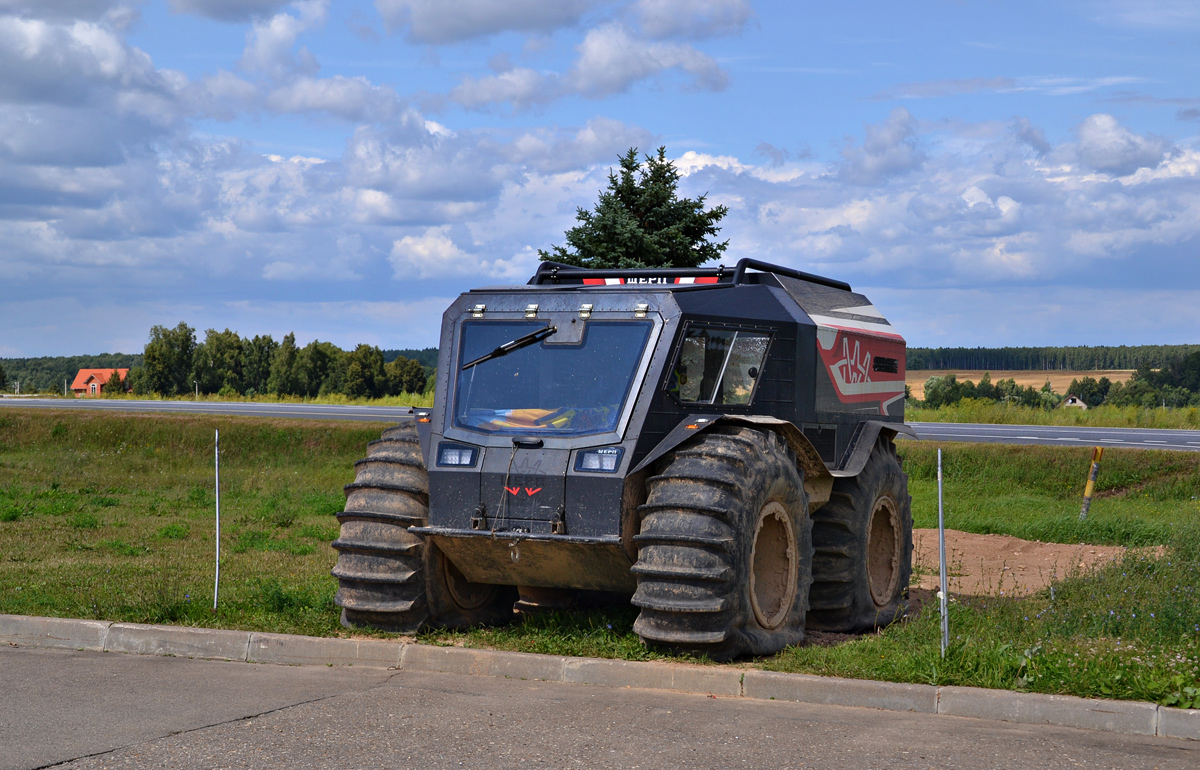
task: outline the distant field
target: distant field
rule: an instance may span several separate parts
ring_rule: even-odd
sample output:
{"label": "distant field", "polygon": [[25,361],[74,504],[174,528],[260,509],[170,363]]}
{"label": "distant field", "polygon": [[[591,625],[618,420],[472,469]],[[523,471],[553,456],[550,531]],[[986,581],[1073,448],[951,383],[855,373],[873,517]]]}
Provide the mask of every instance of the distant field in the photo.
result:
{"label": "distant field", "polygon": [[[1072,380],[1090,376],[1098,380],[1102,377],[1106,377],[1113,382],[1127,382],[1132,376],[1135,370],[1092,370],[1084,371],[1062,370],[997,370],[989,372],[993,382],[1005,379],[1014,379],[1018,385],[1041,388],[1048,379],[1054,392],[1067,396],[1066,390]],[[978,383],[986,371],[982,370],[908,370],[905,380],[914,398],[923,400],[925,383],[930,377],[954,374],[960,382],[968,380]]]}

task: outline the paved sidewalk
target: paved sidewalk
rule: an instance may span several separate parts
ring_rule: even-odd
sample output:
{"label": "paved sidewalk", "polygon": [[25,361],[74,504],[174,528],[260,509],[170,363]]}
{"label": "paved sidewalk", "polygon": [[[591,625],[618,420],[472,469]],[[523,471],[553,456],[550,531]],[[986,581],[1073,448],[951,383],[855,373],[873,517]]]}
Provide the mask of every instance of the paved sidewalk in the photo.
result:
{"label": "paved sidewalk", "polygon": [[917,713],[632,688],[584,685],[362,666],[262,665],[172,657],[0,646],[0,770],[135,768],[192,769],[243,768],[288,770],[362,768],[507,770],[511,768],[789,768],[968,768],[978,770],[1025,768],[1150,768],[1191,770],[1200,764],[1200,742]]}
{"label": "paved sidewalk", "polygon": [[1089,699],[962,687],[904,684],[736,669],[727,667],[578,658],[409,644],[385,640],[349,640],[196,628],[0,615],[0,641],[19,647],[39,647],[296,665],[344,665],[418,672],[462,674],[513,679],[674,691],[715,696],[866,708],[1077,728],[1123,734],[1200,740],[1200,711],[1170,708],[1151,703]]}

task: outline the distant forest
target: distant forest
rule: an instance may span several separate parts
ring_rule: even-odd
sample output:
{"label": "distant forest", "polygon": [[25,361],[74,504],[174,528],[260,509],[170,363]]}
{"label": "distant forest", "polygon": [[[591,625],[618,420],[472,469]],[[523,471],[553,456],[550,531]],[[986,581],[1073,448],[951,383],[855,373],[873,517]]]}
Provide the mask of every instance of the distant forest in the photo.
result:
{"label": "distant forest", "polygon": [[[106,353],[95,355],[25,358],[0,358],[0,368],[5,373],[6,385],[2,386],[6,392],[14,391],[19,381],[22,393],[62,393],[65,379],[68,386],[80,369],[89,368],[105,369],[141,367],[143,363],[143,354]],[[429,375],[435,370],[438,352],[437,348],[419,349],[383,350],[384,363],[390,363],[400,357],[419,362]]]}
{"label": "distant forest", "polygon": [[65,380],[69,386],[80,369],[89,368],[110,369],[131,368],[142,364],[142,354],[108,353],[104,354],[61,357],[14,358],[0,358],[0,367],[5,373],[7,381],[6,391],[14,391],[18,382],[22,393],[34,393],[63,392]]}
{"label": "distant forest", "polygon": [[992,371],[1015,370],[1060,370],[1159,369],[1200,350],[1200,344],[1193,345],[1030,347],[980,348],[908,348],[906,365],[908,370],[979,370]]}
{"label": "distant forest", "polygon": [[[1192,345],[1100,346],[976,348],[908,348],[907,368],[911,370],[1060,370],[1159,369],[1200,351],[1200,344]],[[22,392],[62,392],[64,379],[71,381],[80,368],[131,368],[143,365],[143,354],[113,354],[60,357],[16,358],[0,359],[0,365],[7,376],[7,390],[11,391],[19,380]],[[385,364],[400,358],[418,361],[429,376],[436,367],[438,348],[394,349],[381,351]]]}

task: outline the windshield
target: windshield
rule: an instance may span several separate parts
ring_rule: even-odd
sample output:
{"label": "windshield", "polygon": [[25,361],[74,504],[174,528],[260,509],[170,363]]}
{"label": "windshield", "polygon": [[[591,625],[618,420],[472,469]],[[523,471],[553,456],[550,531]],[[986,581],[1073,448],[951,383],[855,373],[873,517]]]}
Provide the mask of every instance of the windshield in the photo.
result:
{"label": "windshield", "polygon": [[462,325],[454,421],[457,426],[481,432],[571,436],[615,431],[652,326],[650,321],[587,321],[579,343],[557,344],[543,340],[462,370],[463,364],[487,355],[498,347],[546,327],[545,321],[466,321]]}

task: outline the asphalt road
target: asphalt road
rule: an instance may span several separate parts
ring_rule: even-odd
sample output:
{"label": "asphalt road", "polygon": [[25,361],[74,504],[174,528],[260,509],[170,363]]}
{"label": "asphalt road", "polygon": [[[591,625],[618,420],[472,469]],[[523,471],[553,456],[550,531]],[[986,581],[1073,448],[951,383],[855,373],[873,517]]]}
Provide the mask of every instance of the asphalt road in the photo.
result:
{"label": "asphalt road", "polygon": [[1200,765],[1200,742],[877,710],[712,697],[680,693],[351,667],[276,666],[76,651],[0,648],[0,769],[59,767],[79,770],[95,768],[484,768],[837,768],[1194,768]]}
{"label": "asphalt road", "polygon": [[[933,442],[966,442],[1079,446],[1097,446],[1185,451],[1200,451],[1200,431],[1185,430],[1107,428],[939,423],[910,423],[920,439]],[[370,421],[400,421],[411,418],[413,410],[407,407],[399,407],[219,402],[157,401],[77,399],[0,398],[0,407],[71,409],[251,416],[308,419]]]}
{"label": "asphalt road", "polygon": [[910,423],[921,440],[935,442],[968,442],[1071,446],[1095,446],[1186,451],[1200,451],[1200,431],[1192,430],[1041,426],[940,423]]}
{"label": "asphalt road", "polygon": [[411,418],[413,410],[407,407],[273,403],[178,401],[30,398],[10,398],[0,398],[0,407],[65,409],[70,410],[100,410],[130,412],[152,412],[192,414],[227,415],[304,419],[365,421],[399,421]]}

